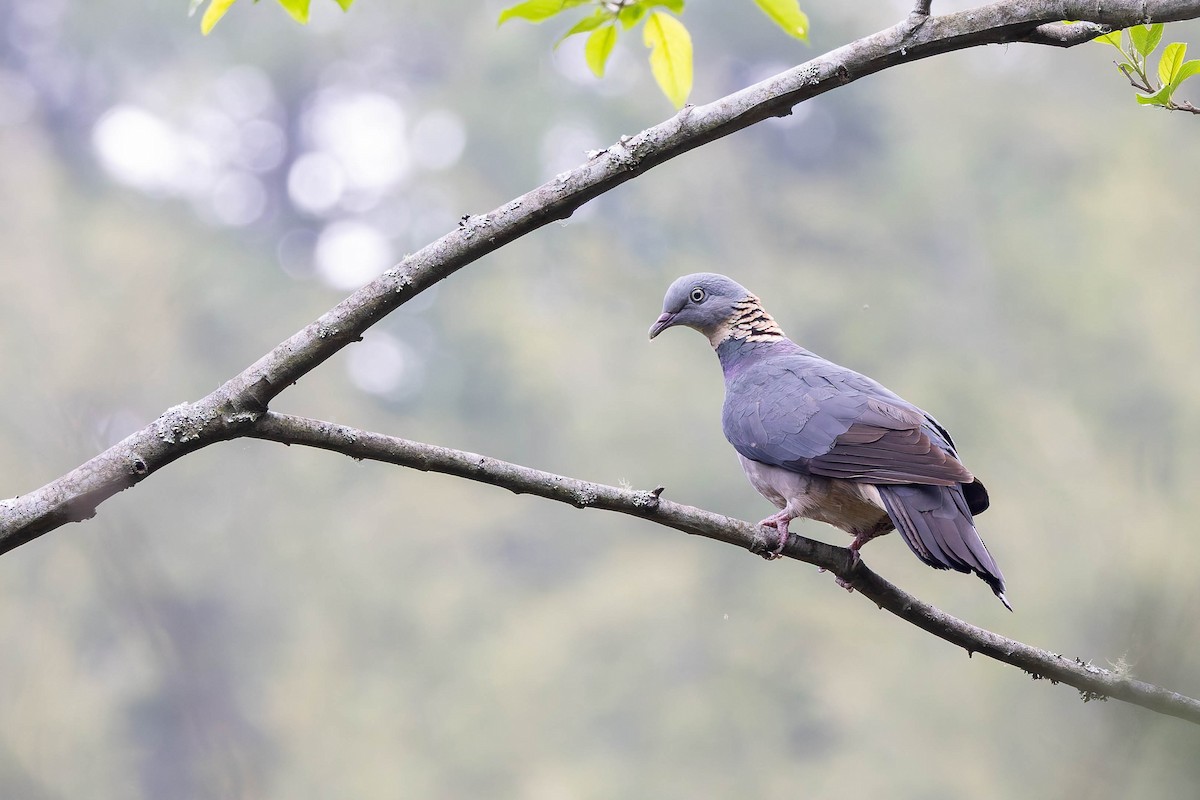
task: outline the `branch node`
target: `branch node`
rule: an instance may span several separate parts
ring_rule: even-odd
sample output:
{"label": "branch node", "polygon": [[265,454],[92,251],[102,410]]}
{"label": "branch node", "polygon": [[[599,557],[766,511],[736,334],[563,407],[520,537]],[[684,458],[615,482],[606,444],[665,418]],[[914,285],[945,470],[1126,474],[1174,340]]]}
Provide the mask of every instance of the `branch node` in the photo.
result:
{"label": "branch node", "polygon": [[661,493],[664,491],[664,487],[659,486],[650,491],[635,492],[633,502],[634,506],[648,514],[655,512],[659,507]]}
{"label": "branch node", "polygon": [[1022,41],[1027,43],[1047,45],[1064,48],[1092,41],[1099,36],[1112,32],[1112,26],[1088,22],[1077,22],[1073,24],[1055,22],[1040,25],[1022,35],[1016,37],[1011,41]]}
{"label": "branch node", "polygon": [[155,421],[155,431],[160,440],[168,444],[180,444],[199,439],[207,426],[216,416],[216,411],[205,408],[197,408],[197,405],[184,402],[168,409]]}
{"label": "branch node", "polygon": [[584,484],[574,492],[574,500],[573,505],[578,508],[585,508],[594,505],[598,498],[598,494],[594,486],[590,484]]}
{"label": "branch node", "polygon": [[637,169],[639,158],[630,149],[627,145],[631,137],[623,135],[618,141],[614,143],[604,150],[598,152],[601,154],[608,154],[614,164],[626,170],[632,171]]}
{"label": "branch node", "polygon": [[907,25],[908,29],[905,36],[906,39],[912,36],[923,27],[930,17],[930,13],[932,0],[917,0],[915,5],[907,20]]}

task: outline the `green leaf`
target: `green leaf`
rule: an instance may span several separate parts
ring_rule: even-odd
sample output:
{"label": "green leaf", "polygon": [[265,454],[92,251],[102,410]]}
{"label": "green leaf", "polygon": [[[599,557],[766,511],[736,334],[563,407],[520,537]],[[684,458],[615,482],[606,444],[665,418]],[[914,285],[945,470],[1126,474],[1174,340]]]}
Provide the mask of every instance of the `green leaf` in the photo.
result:
{"label": "green leaf", "polygon": [[1145,26],[1136,25],[1126,29],[1130,36],[1131,43],[1137,52],[1144,52],[1143,48],[1147,40],[1148,32]]}
{"label": "green leaf", "polygon": [[307,24],[309,17],[310,0],[279,0],[280,5],[298,22],[302,24]]}
{"label": "green leaf", "polygon": [[1162,39],[1165,26],[1161,23],[1150,25],[1150,31],[1148,41],[1148,51],[1143,55],[1148,55],[1156,49]]}
{"label": "green leaf", "polygon": [[614,19],[612,12],[600,7],[592,15],[582,19],[573,26],[556,41],[553,49],[557,49],[559,45],[568,38],[574,35],[591,31]]}
{"label": "green leaf", "polygon": [[589,36],[585,45],[585,59],[590,69],[597,78],[602,78],[604,74],[606,63],[618,37],[618,31],[615,24],[610,24],[593,31]]}
{"label": "green leaf", "polygon": [[1140,104],[1165,106],[1169,104],[1174,87],[1168,84],[1163,86],[1156,92],[1152,95],[1136,94],[1136,101]]}
{"label": "green leaf", "polygon": [[807,17],[800,9],[797,0],[754,0],[760,9],[773,21],[788,34],[803,41],[807,41],[809,22]]}
{"label": "green leaf", "polygon": [[565,10],[587,3],[590,0],[526,0],[503,10],[499,16],[498,24],[502,25],[510,19],[519,18],[538,23],[550,18]]}
{"label": "green leaf", "polygon": [[201,31],[203,35],[208,35],[216,24],[226,13],[236,0],[212,0],[211,4],[207,8],[201,20]]}
{"label": "green leaf", "polygon": [[665,7],[677,14],[681,14],[684,9],[684,0],[642,0],[638,4],[648,9],[654,7]]}
{"label": "green leaf", "polygon": [[1163,33],[1163,24],[1159,23],[1147,26],[1135,25],[1127,29],[1135,49],[1143,56],[1147,56],[1153,52],[1161,40]]}
{"label": "green leaf", "polygon": [[623,6],[617,14],[624,28],[627,29],[631,28],[639,22],[644,16],[648,10],[648,6],[641,3],[634,3],[634,4]]}
{"label": "green leaf", "polygon": [[685,26],[675,17],[663,12],[652,12],[647,20],[644,29],[644,44],[652,49],[649,58],[652,72],[660,88],[677,108],[682,108],[691,90],[693,74],[691,37]]}
{"label": "green leaf", "polygon": [[343,10],[348,12],[354,0],[335,0]]}
{"label": "green leaf", "polygon": [[1158,67],[1158,74],[1161,84],[1165,85],[1173,83],[1184,62],[1187,44],[1177,42],[1166,45],[1161,56]]}
{"label": "green leaf", "polygon": [[1094,41],[1102,43],[1107,43],[1112,45],[1123,52],[1122,47],[1122,31],[1119,29],[1097,37]]}
{"label": "green leaf", "polygon": [[1177,73],[1173,81],[1173,86],[1177,86],[1187,79],[1200,72],[1200,59],[1193,59],[1183,63]]}

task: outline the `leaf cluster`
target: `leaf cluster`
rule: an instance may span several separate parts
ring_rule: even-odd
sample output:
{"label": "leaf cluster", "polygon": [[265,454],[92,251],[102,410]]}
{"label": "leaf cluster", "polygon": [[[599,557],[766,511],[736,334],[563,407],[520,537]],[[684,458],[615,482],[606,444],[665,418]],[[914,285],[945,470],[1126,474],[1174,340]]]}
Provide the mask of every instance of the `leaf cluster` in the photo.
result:
{"label": "leaf cluster", "polygon": [[[228,11],[237,0],[211,0],[201,19],[201,30],[204,35],[208,35],[214,27]],[[283,9],[298,22],[302,24],[308,24],[311,0],[278,0]],[[189,16],[194,14],[200,6],[204,5],[205,0],[189,0]],[[348,11],[354,0],[334,0],[344,11]],[[253,0],[256,4],[260,0]]]}
{"label": "leaf cluster", "polygon": [[1136,100],[1139,104],[1158,106],[1173,110],[1184,110],[1200,114],[1200,110],[1188,103],[1177,103],[1172,99],[1175,91],[1187,79],[1200,72],[1200,59],[1185,60],[1187,43],[1175,42],[1165,45],[1160,56],[1156,72],[1152,74],[1148,67],[1149,58],[1157,49],[1163,38],[1164,25],[1159,23],[1150,25],[1137,25],[1123,31],[1119,30],[1098,37],[1096,41],[1109,44],[1118,49],[1123,60],[1116,65],[1137,90]]}
{"label": "leaf cluster", "polygon": [[[649,60],[652,74],[663,93],[679,109],[685,104],[692,88],[693,74],[693,53],[691,37],[686,27],[678,18],[684,11],[685,0],[524,0],[500,12],[499,25],[516,18],[539,24],[571,9],[587,6],[593,10],[580,19],[560,37],[555,47],[571,36],[587,34],[584,53],[587,65],[597,78],[603,78],[609,58],[621,31],[630,30],[639,24],[643,25],[643,42],[650,51]],[[807,17],[800,9],[797,0],[754,0],[763,13],[791,36],[806,42],[809,25]]]}

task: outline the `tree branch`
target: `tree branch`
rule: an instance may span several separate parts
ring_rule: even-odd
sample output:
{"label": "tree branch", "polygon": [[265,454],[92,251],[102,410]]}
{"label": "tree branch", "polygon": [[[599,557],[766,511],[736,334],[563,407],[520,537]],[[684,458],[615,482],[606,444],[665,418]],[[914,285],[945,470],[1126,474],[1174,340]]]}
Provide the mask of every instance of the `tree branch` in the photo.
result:
{"label": "tree branch", "polygon": [[[649,491],[620,488],[544,472],[481,455],[417,442],[318,420],[267,412],[245,432],[246,436],[290,445],[295,444],[333,451],[357,459],[373,460],[431,472],[443,473],[584,508],[595,508],[632,515],[688,533],[724,542],[762,554],[770,544],[760,526],[660,498],[662,487]],[[1115,698],[1200,725],[1200,700],[1081,661],[1036,648],[969,624],[913,597],[869,569],[862,560],[852,561],[849,550],[791,534],[782,555],[815,565],[848,581],[858,592],[881,608],[950,643],[1016,667],[1037,678],[1078,688],[1085,701]]]}
{"label": "tree branch", "polygon": [[174,406],[153,423],[75,469],[28,494],[0,501],[0,554],[64,524],[92,517],[98,504],[186,454],[213,443],[243,435],[277,395],[348,344],[358,340],[367,329],[410,298],[494,250],[555,220],[565,219],[586,202],[671,159],[768,118],[788,115],[798,103],[890,67],[948,52],[987,44],[1021,42],[1073,45],[1087,40],[1068,36],[1066,40],[1048,35],[1043,26],[1069,19],[1117,28],[1148,21],[1165,22],[1200,17],[1200,0],[1004,0],[966,11],[929,17],[917,26],[908,20],[834,50],[780,74],[705,105],[686,108],[673,117],[634,136],[624,137],[580,166],[485,214],[464,217],[456,229],[411,255],[273,349],[249,367],[200,401]]}

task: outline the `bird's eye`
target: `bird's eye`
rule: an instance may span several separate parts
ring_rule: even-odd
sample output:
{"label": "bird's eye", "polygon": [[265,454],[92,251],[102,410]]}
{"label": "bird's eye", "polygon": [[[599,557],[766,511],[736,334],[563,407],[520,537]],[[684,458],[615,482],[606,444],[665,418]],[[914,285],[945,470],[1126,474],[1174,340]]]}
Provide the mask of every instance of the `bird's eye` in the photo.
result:
{"label": "bird's eye", "polygon": [[691,290],[690,298],[693,303],[702,303],[706,297],[705,291],[701,287],[696,287]]}

